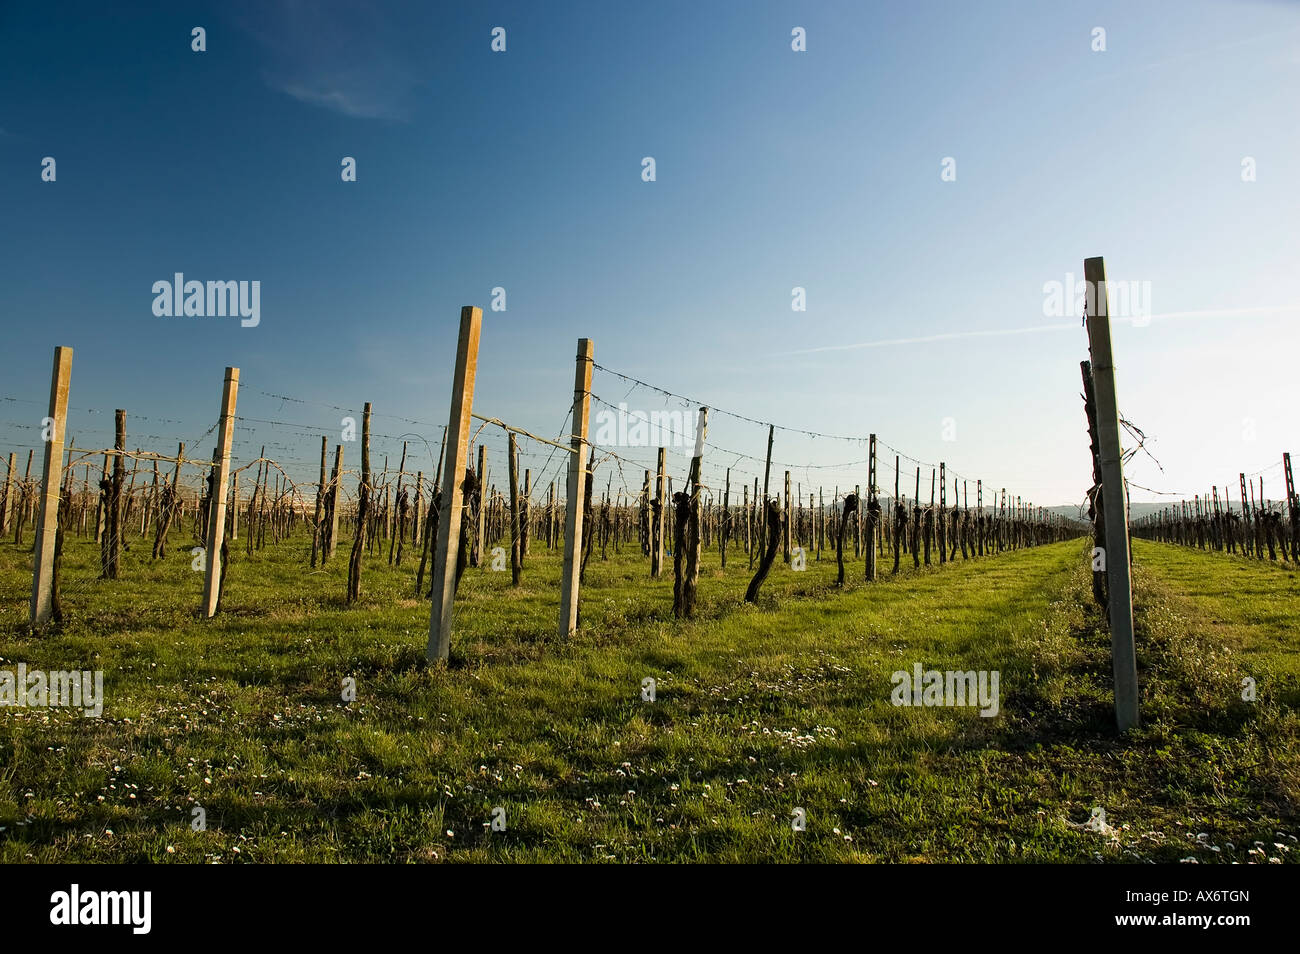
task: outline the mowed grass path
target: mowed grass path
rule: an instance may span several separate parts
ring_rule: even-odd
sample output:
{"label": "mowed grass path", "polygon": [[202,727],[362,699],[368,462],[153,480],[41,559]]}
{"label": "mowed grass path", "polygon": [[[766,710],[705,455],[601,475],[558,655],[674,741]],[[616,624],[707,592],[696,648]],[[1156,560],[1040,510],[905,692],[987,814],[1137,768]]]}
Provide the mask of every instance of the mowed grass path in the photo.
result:
{"label": "mowed grass path", "polygon": [[1278,674],[1291,692],[1287,699],[1294,708],[1300,702],[1300,622],[1300,571],[1295,564],[1228,555],[1139,540],[1135,542],[1137,559],[1157,572],[1163,594],[1177,602],[1180,613],[1197,620],[1208,641],[1240,653],[1247,663]]}
{"label": "mowed grass path", "polygon": [[[1259,839],[1282,861],[1295,855],[1271,844],[1295,833],[1295,707],[1272,696],[1254,707],[1233,700],[1230,664],[1218,682],[1183,658],[1199,651],[1192,622],[1164,604],[1150,634],[1140,628],[1147,724],[1122,742],[1112,732],[1108,642],[1089,606],[1083,540],[924,570],[866,585],[854,564],[846,592],[835,591],[833,558],[797,573],[777,564],[759,608],[740,601],[749,576],[742,556],[721,572],[716,551],[705,551],[700,619],[684,624],[671,618],[671,575],[653,582],[639,553],[591,557],[578,638],[557,640],[558,560],[537,547],[517,590],[507,574],[470,569],[462,583],[451,667],[431,670],[422,663],[429,609],[413,595],[413,567],[368,560],[361,606],[342,606],[345,551],[326,570],[307,571],[302,538],[247,558],[236,548],[223,616],[197,621],[198,582],[185,547],[153,566],[136,543],[117,583],[94,581],[95,547],[77,540],[66,557],[67,625],[46,637],[24,635],[30,556],[10,542],[0,545],[0,668],[104,669],[107,701],[102,721],[51,710],[0,709],[0,861],[796,861],[1064,861],[1156,859],[1259,860],[1246,851]],[[924,668],[1000,671],[1000,715],[983,719],[975,709],[893,707],[891,672]],[[1113,837],[1077,828],[1098,805],[1117,828]],[[206,811],[207,831],[190,830],[195,805]],[[645,677],[657,680],[655,702],[640,700]],[[356,679],[357,701],[340,699],[346,677]],[[505,831],[488,828],[497,807],[504,809]],[[790,827],[796,807],[806,814],[807,831]],[[1159,580],[1138,578],[1159,603]],[[1187,831],[1212,836],[1197,849]]]}

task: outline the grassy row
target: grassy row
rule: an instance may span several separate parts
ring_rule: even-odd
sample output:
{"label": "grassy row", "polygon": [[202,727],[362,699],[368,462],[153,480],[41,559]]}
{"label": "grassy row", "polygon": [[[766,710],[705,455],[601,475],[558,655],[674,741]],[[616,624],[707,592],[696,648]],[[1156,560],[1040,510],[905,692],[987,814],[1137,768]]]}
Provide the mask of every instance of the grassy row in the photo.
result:
{"label": "grassy row", "polygon": [[[1286,640],[1296,604],[1293,592],[1266,624],[1250,616],[1247,599],[1198,602],[1185,591],[1220,559],[1139,541],[1137,587],[1145,726],[1122,742],[1111,731],[1108,639],[1090,605],[1082,543],[1068,543],[833,589],[834,561],[810,561],[806,573],[775,569],[760,607],[743,605],[744,557],[724,571],[705,553],[700,619],[686,624],[671,619],[671,580],[650,581],[639,553],[591,557],[578,638],[557,640],[558,560],[542,551],[530,559],[521,588],[510,588],[508,572],[469,571],[459,598],[451,667],[423,666],[428,604],[413,597],[413,568],[367,564],[362,606],[342,606],[344,560],[314,573],[303,568],[302,539],[232,563],[224,616],[197,621],[198,580],[185,553],[153,566],[133,549],[116,584],[94,581],[94,546],[77,541],[67,554],[67,626],[49,637],[24,635],[28,555],[0,544],[0,667],[103,668],[108,699],[102,721],[51,710],[0,710],[0,861],[508,861],[906,861],[1267,860],[1289,860],[1297,791],[1296,677]],[[916,664],[938,669],[1001,671],[1001,714],[983,719],[973,709],[893,707],[890,674]],[[1100,805],[1115,829],[1108,835],[1077,827]],[[1248,567],[1249,586],[1273,587],[1272,567]],[[1240,701],[1241,675],[1258,678],[1259,702]],[[1209,614],[1228,628],[1208,640],[1201,621]],[[208,831],[190,830],[195,805],[206,810]],[[356,679],[357,701],[341,701],[344,678]],[[656,701],[641,701],[643,678],[656,679]],[[488,828],[496,807],[504,809],[505,831]],[[791,829],[794,809],[804,809],[807,831]]]}

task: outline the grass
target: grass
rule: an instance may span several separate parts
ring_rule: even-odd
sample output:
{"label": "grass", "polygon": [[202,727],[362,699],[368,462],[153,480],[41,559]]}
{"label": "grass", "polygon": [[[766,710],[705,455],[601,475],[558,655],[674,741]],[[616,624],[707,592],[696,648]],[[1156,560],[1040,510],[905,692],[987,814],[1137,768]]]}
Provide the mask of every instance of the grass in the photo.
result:
{"label": "grass", "polygon": [[[1299,680],[1292,646],[1300,604],[1290,570],[1136,540],[1136,608],[1145,723],[1123,740],[1114,736],[1107,631],[1091,604],[1083,540],[911,572],[865,585],[856,564],[845,592],[834,589],[834,559],[809,560],[806,573],[775,567],[759,607],[742,604],[749,575],[743,554],[722,571],[715,551],[705,551],[699,619],[685,624],[671,619],[671,574],[655,582],[635,548],[590,561],[578,637],[557,639],[559,560],[536,547],[517,589],[507,573],[469,570],[462,584],[450,667],[425,667],[428,604],[413,597],[413,567],[367,561],[361,605],[344,606],[345,553],[324,570],[306,569],[302,537],[247,557],[236,547],[222,616],[197,620],[200,580],[184,547],[153,566],[139,543],[126,555],[121,581],[96,581],[94,544],[74,540],[65,559],[65,626],[46,636],[25,633],[31,555],[9,542],[0,545],[0,668],[104,669],[107,700],[102,720],[53,709],[0,709],[0,862],[733,861],[925,862],[1296,861],[1300,789]],[[982,719],[974,709],[893,707],[891,672],[923,668],[1000,671],[1000,715]],[[1109,835],[1083,828],[1094,807],[1104,808]],[[1243,677],[1256,678],[1258,701],[1241,700]],[[655,702],[641,701],[643,678],[657,680]],[[357,701],[342,702],[342,682],[356,679]],[[206,811],[207,831],[191,830],[194,807]],[[495,808],[504,808],[505,831],[489,830]],[[805,810],[806,832],[791,829],[794,809]]]}

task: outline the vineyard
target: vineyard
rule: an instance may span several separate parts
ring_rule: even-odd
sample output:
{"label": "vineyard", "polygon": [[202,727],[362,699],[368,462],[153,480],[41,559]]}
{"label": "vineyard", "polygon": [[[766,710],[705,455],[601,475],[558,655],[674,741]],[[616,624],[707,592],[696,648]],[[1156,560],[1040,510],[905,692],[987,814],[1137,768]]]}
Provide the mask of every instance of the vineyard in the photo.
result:
{"label": "vineyard", "polygon": [[1263,476],[1258,476],[1259,490],[1256,498],[1254,474],[1248,483],[1246,473],[1240,473],[1240,507],[1235,512],[1225,489],[1221,502],[1218,487],[1213,487],[1207,496],[1195,495],[1192,500],[1183,499],[1174,505],[1134,522],[1133,534],[1143,538],[1223,553],[1237,554],[1262,560],[1300,562],[1300,498],[1296,493],[1290,454],[1284,453],[1280,466],[1283,472],[1286,498],[1282,505],[1265,497]]}
{"label": "vineyard", "polygon": [[[803,431],[702,403],[597,364],[591,339],[578,341],[573,395],[552,438],[473,410],[480,310],[463,309],[447,426],[256,389],[227,367],[217,422],[194,438],[144,450],[125,409],[115,411],[112,446],[81,448],[71,426],[71,349],[56,349],[48,415],[29,425],[43,440],[9,456],[0,515],[0,662],[51,672],[104,673],[101,720],[47,708],[9,708],[0,742],[0,860],[259,861],[495,860],[1294,861],[1300,776],[1295,507],[1287,456],[1288,511],[1259,498],[1240,511],[1182,507],[1134,522],[1129,557],[1127,508],[1104,505],[1121,461],[1104,313],[1090,317],[1092,361],[1082,363],[1094,482],[1075,519],[1017,497],[1004,486],[910,457],[879,439]],[[778,452],[813,440],[843,444],[846,462],[814,466]],[[650,392],[679,410],[636,414],[627,398]],[[765,456],[728,450],[745,428],[766,438]],[[1240,558],[1233,586],[1214,587],[1223,550]],[[150,431],[186,423],[140,415]]]}
{"label": "vineyard", "polygon": [[[45,557],[34,570],[32,624],[62,621],[68,593],[84,594],[92,582],[120,579],[124,551],[148,551],[150,563],[186,558],[201,578],[203,612],[213,617],[221,608],[227,568],[256,558],[269,545],[303,535],[298,561],[306,572],[346,559],[345,603],[361,599],[364,571],[377,560],[406,573],[410,595],[436,597],[449,579],[453,592],[466,568],[508,572],[516,586],[535,550],[565,551],[562,604],[576,614],[576,589],[594,552],[603,561],[627,549],[641,554],[649,579],[673,573],[675,615],[693,616],[701,551],[715,551],[722,568],[752,574],[745,598],[754,603],[773,565],[801,572],[811,563],[836,562],[838,585],[914,568],[982,558],[1078,536],[1085,526],[952,470],[893,452],[893,495],[880,493],[876,435],[852,438],[797,431],[797,435],[841,441],[864,459],[828,466],[771,459],[778,426],[717,409],[699,408],[697,422],[677,411],[638,418],[592,393],[592,372],[685,402],[683,398],[595,364],[587,340],[580,341],[574,404],[564,422],[580,418],[578,432],[551,440],[470,411],[462,353],[451,453],[444,428],[388,414],[403,425],[426,428],[425,434],[381,435],[371,426],[381,416],[367,403],[357,411],[331,405],[342,426],[330,460],[330,437],[297,423],[237,414],[238,370],[227,368],[222,417],[197,440],[177,442],[176,451],[129,449],[127,410],[114,411],[113,447],[87,450],[59,439],[66,428],[71,348],[56,351],[52,416],[28,428],[42,431],[53,472],[48,489],[32,472],[37,447],[28,447],[24,467],[12,451],[0,493],[0,532]],[[762,459],[715,446],[706,440],[709,413],[767,431],[768,455]],[[319,474],[315,481],[296,480],[256,437],[260,427],[281,438],[280,449],[301,455],[304,440],[319,440]],[[60,555],[74,541],[93,542],[99,551],[97,570],[63,578]],[[185,451],[216,431],[222,442],[207,459],[187,457]],[[592,404],[608,407],[607,427],[588,430]],[[456,507],[443,508],[443,480],[456,484]],[[661,439],[652,459],[637,459],[638,444]],[[240,445],[258,450],[251,460],[232,456],[237,432]],[[468,321],[481,322],[481,313],[469,309],[462,321],[462,352]],[[304,399],[259,392],[280,402],[306,406]],[[393,450],[376,469],[377,442]],[[39,506],[48,493],[56,503],[44,517]],[[540,460],[538,480],[522,458]],[[355,442],[359,467],[345,464]],[[561,626],[564,635],[576,628],[575,614]],[[774,466],[784,481],[772,488]],[[819,482],[805,488],[799,473]],[[432,477],[416,463],[422,453]]]}
{"label": "vineyard", "polygon": [[[196,914],[267,943],[334,944],[449,905],[536,922],[518,894],[466,890],[464,878],[402,865],[732,865],[791,880],[783,913],[805,921],[800,863],[854,865],[877,943],[986,935],[1023,943],[1166,926],[1237,943],[1288,920],[1284,867],[1300,864],[1300,433],[1286,359],[1300,344],[1295,275],[1300,129],[1293,121],[1300,5],[1193,0],[1188,3],[458,3],[271,1],[106,4],[0,5],[0,69],[10,76],[0,127],[5,216],[5,371],[0,377],[0,851],[8,938],[193,941]],[[663,919],[632,901],[608,907],[616,930]]]}

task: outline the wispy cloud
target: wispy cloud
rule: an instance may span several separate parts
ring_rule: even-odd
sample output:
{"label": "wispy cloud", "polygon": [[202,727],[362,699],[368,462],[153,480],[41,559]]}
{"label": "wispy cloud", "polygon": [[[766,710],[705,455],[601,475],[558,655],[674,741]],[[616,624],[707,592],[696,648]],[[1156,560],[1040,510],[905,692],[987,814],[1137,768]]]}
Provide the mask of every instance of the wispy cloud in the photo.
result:
{"label": "wispy cloud", "polygon": [[1052,324],[1009,329],[963,331],[905,338],[883,339],[862,342],[832,345],[808,349],[803,349],[781,353],[787,355],[800,355],[924,343],[967,338],[1004,336],[1063,330],[1078,327],[1078,322],[1065,322]]}
{"label": "wispy cloud", "polygon": [[318,76],[289,80],[268,73],[265,78],[272,88],[304,103],[330,109],[354,118],[407,120],[408,111],[389,98],[352,86],[336,77]]}
{"label": "wispy cloud", "polygon": [[392,23],[380,9],[367,6],[361,16],[355,4],[337,2],[307,3],[297,0],[265,0],[241,7],[235,18],[239,27],[256,39],[267,57],[261,74],[269,87],[306,104],[328,109],[349,117],[408,121],[414,108],[416,90],[421,86],[420,50],[415,38],[423,32],[406,25]]}
{"label": "wispy cloud", "polygon": [[[818,347],[778,353],[780,357],[927,343],[950,340],[1021,335],[1068,330],[1079,330],[1082,326],[1080,320],[1014,328],[959,331],[904,338],[883,339]],[[1300,304],[1290,305],[1169,312],[1149,315],[1150,322],[1173,320],[1237,317],[1254,317],[1279,314],[1300,314]],[[1113,318],[1114,321],[1134,321],[1130,318]]]}
{"label": "wispy cloud", "polygon": [[1078,88],[1161,69],[1174,64],[1201,64],[1215,61],[1226,51],[1245,45],[1269,41],[1276,47],[1286,52],[1290,49],[1299,33],[1293,31],[1288,34],[1269,33],[1246,37],[1204,48],[1184,51],[1174,56],[1117,70],[1097,73],[1060,86],[1061,89]]}

